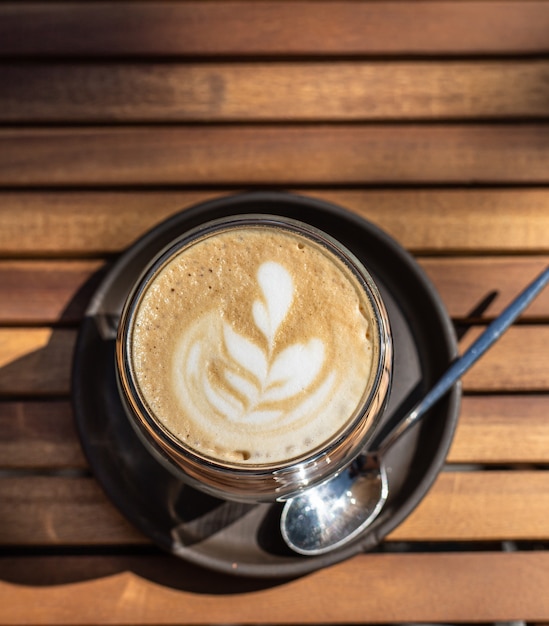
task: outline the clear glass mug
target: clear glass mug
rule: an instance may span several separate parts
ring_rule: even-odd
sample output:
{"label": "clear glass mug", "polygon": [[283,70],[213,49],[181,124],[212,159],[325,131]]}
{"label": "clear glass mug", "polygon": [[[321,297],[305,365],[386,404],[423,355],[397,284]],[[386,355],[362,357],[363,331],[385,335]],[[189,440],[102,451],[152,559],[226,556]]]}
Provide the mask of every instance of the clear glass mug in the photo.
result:
{"label": "clear glass mug", "polygon": [[308,224],[280,216],[254,214],[233,216],[208,222],[178,237],[149,264],[127,298],[119,324],[116,349],[116,367],[120,393],[129,419],[148,451],[181,480],[195,488],[219,498],[247,502],[280,502],[327,480],[352,463],[374,435],[389,396],[392,372],[392,340],[388,316],[379,291],[367,270],[353,254],[331,236]]}

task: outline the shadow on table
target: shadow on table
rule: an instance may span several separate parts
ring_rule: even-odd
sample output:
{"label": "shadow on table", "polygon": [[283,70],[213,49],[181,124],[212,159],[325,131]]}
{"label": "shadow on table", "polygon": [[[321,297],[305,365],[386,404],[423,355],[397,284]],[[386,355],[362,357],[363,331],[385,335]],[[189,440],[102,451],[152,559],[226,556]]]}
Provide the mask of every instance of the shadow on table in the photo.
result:
{"label": "shadow on table", "polygon": [[[0,551],[0,579],[18,584],[37,585],[65,584],[123,573],[128,571],[163,585],[203,593],[229,593],[257,590],[279,584],[288,578],[234,576],[195,564],[197,559],[178,558],[170,554],[174,546],[193,550],[194,546],[240,522],[254,506],[217,501],[182,485],[145,451],[121,410],[114,375],[113,336],[97,337],[88,334],[77,346],[88,351],[86,364],[93,368],[80,399],[71,398],[80,412],[73,427],[66,408],[68,403],[67,390],[72,381],[71,363],[77,355],[74,346],[75,322],[80,322],[79,329],[97,330],[95,322],[83,316],[108,269],[104,267],[93,275],[80,287],[53,326],[46,344],[13,360],[0,369],[0,390],[12,408],[7,408],[3,420],[12,423],[8,433],[4,432],[4,446],[14,445],[18,450],[17,463],[12,459],[0,464],[0,482],[4,479],[3,502],[0,511],[0,531],[4,544]],[[126,529],[118,514],[112,513],[100,493],[86,488],[88,480],[96,480],[121,512],[139,530]],[[73,454],[56,459],[51,452],[47,453],[42,466],[38,450],[50,445],[73,449]],[[63,407],[64,415],[50,415],[43,421],[30,415],[37,404],[48,405],[48,413]],[[274,560],[289,553],[281,538],[270,540]],[[73,443],[77,433],[91,469],[84,467]],[[35,486],[49,483],[43,495],[37,494]],[[32,451],[24,451],[24,440],[32,441]],[[151,544],[142,541],[139,529],[151,540]],[[262,549],[262,537],[257,537],[258,555]],[[261,533],[268,534],[263,518]],[[69,483],[75,481],[74,493]],[[78,484],[85,486],[81,494]]]}
{"label": "shadow on table", "polygon": [[[22,538],[25,528],[30,529],[21,546],[8,537],[7,546],[0,554],[0,578],[10,582],[29,585],[55,585],[94,579],[130,571],[149,580],[174,588],[201,593],[233,593],[260,590],[284,583],[293,577],[234,576],[193,564],[201,561],[177,558],[169,554],[175,528],[179,544],[192,549],[193,545],[244,522],[243,533],[247,532],[245,521],[255,507],[196,498],[192,508],[185,504],[185,491],[176,486],[177,497],[173,497],[174,481],[152,458],[145,461],[145,466],[135,466],[130,446],[122,452],[113,452],[112,439],[127,442],[132,436],[125,425],[118,433],[113,427],[105,410],[104,398],[116,393],[113,362],[107,388],[95,388],[91,379],[91,393],[83,400],[92,402],[85,420],[94,444],[83,444],[89,459],[91,448],[94,455],[93,474],[127,518],[128,507],[143,505],[142,497],[162,509],[169,500],[169,520],[163,512],[157,516],[145,511],[151,518],[144,524],[136,524],[150,538],[158,534],[159,540],[153,542],[166,549],[166,553],[151,545],[109,545],[109,541],[99,545],[74,545],[74,540],[52,537],[51,543],[44,545],[45,529],[33,547],[28,547],[36,521],[19,520],[23,529],[14,534]],[[28,382],[34,393],[48,394],[60,371],[66,371],[72,357],[64,326],[83,315],[91,296],[105,273],[103,268],[91,277],[76,293],[61,316],[47,345],[12,362],[0,369],[0,388],[5,392],[11,389],[22,390],[22,399],[26,400],[24,389]],[[257,531],[258,555],[252,557],[261,559],[261,550],[266,548],[275,563],[278,558],[303,559],[292,553],[283,543],[271,516],[265,515],[253,530]],[[41,470],[3,470],[3,476],[39,476],[84,478],[82,469],[49,468]],[[493,291],[472,309],[470,319],[479,320],[497,294]],[[35,516],[44,516],[40,524],[51,525],[51,502],[36,503]],[[103,376],[101,350],[112,353],[112,337],[97,349],[96,371]],[[15,524],[9,501],[4,501],[6,517],[0,511],[0,528]],[[456,330],[460,339],[470,325],[463,321]],[[74,521],[84,528],[94,523],[93,519]],[[117,481],[121,472],[126,474],[114,489],[113,476]],[[142,512],[134,512],[128,517],[134,522]],[[233,547],[224,545],[230,560]],[[233,540],[230,529],[225,544]],[[241,541],[243,531],[233,537]],[[20,501],[26,494],[14,494]],[[150,526],[158,520],[158,529]],[[64,520],[65,528],[73,521]],[[113,489],[118,491],[117,497],[113,497]],[[82,438],[82,423],[78,427]],[[178,498],[183,503],[178,510]],[[146,478],[141,485],[140,480],[145,474]]]}
{"label": "shadow on table", "polygon": [[104,549],[94,550],[95,554],[90,554],[85,550],[79,554],[78,550],[54,549],[46,551],[12,551],[8,554],[0,555],[0,580],[16,584],[32,586],[47,586],[69,584],[100,579],[128,572],[160,585],[186,592],[217,595],[253,592],[281,585],[295,578],[258,578],[234,576],[213,571],[184,561],[154,548],[132,552],[131,548],[126,548],[124,554],[116,554]]}

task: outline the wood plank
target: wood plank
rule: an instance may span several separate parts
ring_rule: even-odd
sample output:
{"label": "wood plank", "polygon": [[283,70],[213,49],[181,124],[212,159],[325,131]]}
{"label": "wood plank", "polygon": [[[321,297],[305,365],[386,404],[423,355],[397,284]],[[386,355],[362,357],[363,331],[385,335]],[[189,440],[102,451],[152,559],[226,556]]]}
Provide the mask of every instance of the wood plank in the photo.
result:
{"label": "wood plank", "polygon": [[549,534],[549,473],[541,471],[491,471],[487,472],[447,472],[440,474],[429,493],[410,516],[388,536],[390,540],[466,540],[545,539]]}
{"label": "wood plank", "polygon": [[[35,261],[31,260],[13,261],[0,261],[0,293],[4,294],[0,302],[0,323],[8,324],[17,323],[48,324],[60,322],[71,323],[80,321],[105,266],[100,260]],[[539,273],[549,265],[549,255],[518,257],[449,257],[441,258],[419,257],[418,261],[439,291],[448,311],[452,318],[471,319],[471,311],[491,293],[496,291],[497,295],[481,316],[477,315],[474,319],[490,319],[496,315]],[[544,290],[522,316],[522,320],[534,320],[549,319],[549,290]]]}
{"label": "wood plank", "polygon": [[[35,558],[21,559],[31,572],[39,568],[62,573],[72,566],[76,571],[99,571],[127,567],[124,571],[82,582],[47,586],[32,586],[0,581],[1,624],[87,624],[103,622],[115,624],[202,624],[225,623],[228,615],[234,623],[365,623],[428,622],[445,623],[525,620],[538,622],[549,618],[549,599],[546,591],[549,585],[549,553],[540,551],[516,553],[474,552],[436,554],[414,554],[362,555],[304,577],[282,583],[265,581],[260,588],[250,589],[249,581],[238,579],[220,579],[217,575],[181,563],[178,569],[168,558],[151,557],[143,559],[95,557],[77,559]],[[157,584],[158,575],[164,580],[163,570],[168,570],[172,584]]]}
{"label": "wood plank", "polygon": [[[490,395],[486,396],[465,396],[454,440],[448,456],[448,463],[495,464],[549,464],[549,395],[531,395],[505,396]],[[47,401],[0,401],[0,429],[4,436],[0,440],[0,452],[1,466],[6,469],[48,469],[71,468],[84,470],[88,468],[75,433],[72,410],[68,400],[51,400]]]}
{"label": "wood plank", "polygon": [[[549,339],[549,326],[537,325],[529,326],[515,326],[504,334],[498,341],[465,375],[462,380],[464,388],[469,391],[492,391],[504,389],[511,391],[546,391],[549,380],[549,353],[546,343]],[[460,351],[465,350],[481,332],[482,328],[470,329],[460,344]]]}
{"label": "wood plank", "polygon": [[65,123],[231,121],[319,121],[491,119],[547,118],[549,96],[549,62],[542,60],[517,61],[423,62],[324,62],[200,64],[148,63],[101,64],[31,63],[0,66],[0,83],[4,86],[0,103],[0,122]]}
{"label": "wood plank", "polygon": [[549,396],[545,395],[520,395],[516,396],[464,396],[462,403],[462,408],[454,440],[448,455],[448,462],[453,463],[510,464],[515,463],[524,464],[549,463]]}
{"label": "wood plank", "polygon": [[521,54],[544,53],[548,51],[549,8],[546,3],[526,0],[521,2],[504,1],[386,2],[183,2],[104,2],[82,3],[73,2],[3,3],[0,9],[0,54],[4,56],[104,56],[255,55],[302,55],[343,54],[347,55],[392,54]]}
{"label": "wood plank", "polygon": [[0,401],[0,430],[2,434],[0,441],[0,467],[12,469],[42,469],[76,468],[83,470],[88,467],[76,435],[71,404],[64,400],[54,400],[50,401]]}
{"label": "wood plank", "polygon": [[76,331],[64,329],[56,330],[41,327],[39,328],[0,328],[0,395],[32,394],[66,394],[70,387],[72,356],[76,338]]}
{"label": "wood plank", "polygon": [[[0,201],[2,208],[0,215],[0,250],[2,255],[10,256],[33,255],[96,255],[120,252],[151,228],[184,208],[220,195],[214,192],[172,192],[168,191],[152,192],[147,190],[134,192],[121,191],[111,192],[92,191],[78,192],[67,191],[55,192],[0,192]],[[546,201],[549,208],[549,193]]]}
{"label": "wood plank", "polygon": [[[496,296],[482,316],[490,318],[499,314],[519,292],[549,265],[549,256],[533,257],[484,257],[419,258],[421,265],[428,275],[432,279],[448,310],[453,318],[467,318],[474,307],[473,303],[482,301],[492,292],[497,292]],[[546,318],[549,308],[549,289],[543,291],[524,313],[521,319],[536,319]]]}
{"label": "wood plank", "polygon": [[[253,579],[225,575],[192,564],[182,559],[176,558],[150,546],[139,549],[126,548],[118,551],[107,548],[89,553],[80,553],[76,550],[59,554],[54,551],[45,551],[41,554],[36,551],[16,551],[16,554],[4,554],[0,556],[0,581],[25,586],[38,586],[67,585],[115,575],[130,571],[149,581],[191,593],[212,593],[220,594],[243,593],[249,591],[258,591],[274,586],[281,581],[257,578]],[[0,625],[3,616],[0,612]]]}
{"label": "wood plank", "polygon": [[[69,394],[72,354],[77,331],[70,329],[41,328],[0,328],[0,394]],[[499,341],[463,378],[464,388],[470,391],[515,391],[528,392],[547,391],[549,384],[549,354],[545,348],[549,341],[549,326],[539,325],[518,325],[509,330]],[[480,329],[471,329],[461,344],[463,349],[479,334]]]}
{"label": "wood plank", "polygon": [[138,532],[107,499],[100,487],[93,479],[78,477],[42,476],[0,478],[0,491],[4,500],[4,509],[0,514],[0,527],[4,545],[34,546],[41,545],[57,546],[62,545],[80,545],[94,543],[105,545],[123,544],[128,545],[149,543],[147,539]]}
{"label": "wood plank", "polygon": [[51,128],[0,129],[0,184],[9,187],[164,185],[291,185],[328,184],[523,183],[537,184],[549,182],[549,125],[539,124],[495,125],[445,125],[435,126],[407,125],[355,126],[351,125],[293,126],[219,126]]}
{"label": "wood plank", "polygon": [[58,322],[73,323],[81,320],[85,309],[98,283],[98,279],[105,264],[101,261],[0,261],[0,292],[2,296],[0,303],[0,323],[24,323],[45,324]]}
{"label": "wood plank", "polygon": [[[381,227],[409,250],[442,252],[549,252],[549,190],[540,188],[501,189],[306,190],[302,193],[344,206]],[[49,191],[25,192],[0,191],[0,256],[43,255],[99,255],[119,252],[159,222],[193,204],[227,194],[223,191],[85,191]]]}
{"label": "wood plank", "polygon": [[[440,475],[426,497],[417,508],[387,539],[393,541],[452,541],[549,540],[549,473],[542,471],[517,471],[465,472],[445,472]],[[4,477],[0,479],[0,494],[5,505],[0,513],[0,543],[5,546],[68,545],[130,545],[148,543],[147,539],[130,525],[107,499],[96,482],[91,478],[23,476],[19,477]]]}

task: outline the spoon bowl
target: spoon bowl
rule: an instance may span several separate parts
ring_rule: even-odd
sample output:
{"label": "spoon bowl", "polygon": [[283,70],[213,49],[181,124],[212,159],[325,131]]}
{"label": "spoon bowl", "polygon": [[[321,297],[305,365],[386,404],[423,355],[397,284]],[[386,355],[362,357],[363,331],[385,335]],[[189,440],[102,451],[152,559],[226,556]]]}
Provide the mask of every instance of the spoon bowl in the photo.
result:
{"label": "spoon bowl", "polygon": [[549,266],[498,316],[460,357],[452,363],[436,384],[412,410],[369,451],[365,452],[348,467],[321,485],[309,489],[285,503],[281,516],[280,527],[283,539],[290,548],[299,554],[314,556],[335,550],[347,544],[363,533],[379,515],[389,495],[389,484],[384,460],[386,453],[401,436],[420,421],[428,412],[500,337],[549,282]]}
{"label": "spoon bowl", "polygon": [[341,547],[355,538],[377,517],[386,502],[389,492],[387,472],[384,465],[380,464],[378,455],[373,454],[361,458],[371,465],[371,468],[358,467],[354,470],[347,469],[336,478],[308,491],[292,500],[290,506],[284,506],[281,527],[285,541],[295,552],[305,555],[319,555]]}

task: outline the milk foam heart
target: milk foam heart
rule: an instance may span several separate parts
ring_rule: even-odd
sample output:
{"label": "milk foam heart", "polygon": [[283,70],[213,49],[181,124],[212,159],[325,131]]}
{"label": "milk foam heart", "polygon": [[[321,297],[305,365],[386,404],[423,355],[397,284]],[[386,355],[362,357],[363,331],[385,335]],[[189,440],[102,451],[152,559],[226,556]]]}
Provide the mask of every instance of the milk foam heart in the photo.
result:
{"label": "milk foam heart", "polygon": [[131,360],[138,389],[154,418],[188,449],[217,461],[249,465],[282,463],[310,453],[341,433],[363,402],[372,384],[372,373],[377,350],[371,306],[358,279],[338,257],[308,238],[282,229],[248,226],[209,235],[183,248],[164,265],[146,289],[137,308],[131,339]]}

